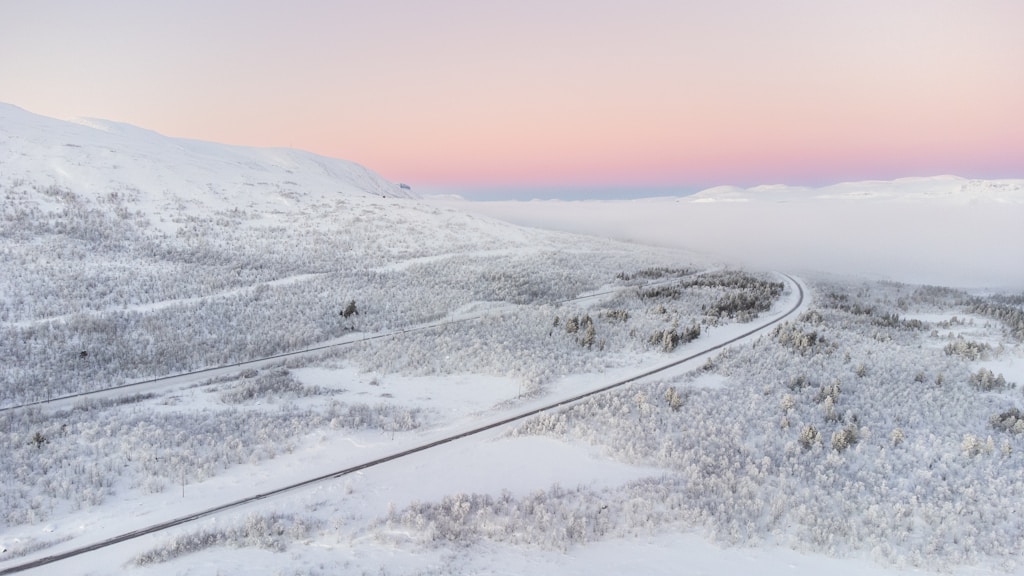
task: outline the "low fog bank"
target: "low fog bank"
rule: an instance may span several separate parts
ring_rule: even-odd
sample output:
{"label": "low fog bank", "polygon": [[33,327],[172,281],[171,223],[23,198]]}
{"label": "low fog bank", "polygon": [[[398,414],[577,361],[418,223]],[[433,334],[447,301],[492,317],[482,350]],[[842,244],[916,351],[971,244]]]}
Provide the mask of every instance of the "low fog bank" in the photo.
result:
{"label": "low fog bank", "polygon": [[709,260],[761,269],[849,276],[961,287],[1015,290],[1024,289],[1024,202],[951,202],[943,200],[874,201],[815,197],[752,201],[734,198],[712,201],[693,197],[616,201],[477,202],[447,199],[436,202],[527,226],[615,238],[621,240],[680,248],[708,256]]}

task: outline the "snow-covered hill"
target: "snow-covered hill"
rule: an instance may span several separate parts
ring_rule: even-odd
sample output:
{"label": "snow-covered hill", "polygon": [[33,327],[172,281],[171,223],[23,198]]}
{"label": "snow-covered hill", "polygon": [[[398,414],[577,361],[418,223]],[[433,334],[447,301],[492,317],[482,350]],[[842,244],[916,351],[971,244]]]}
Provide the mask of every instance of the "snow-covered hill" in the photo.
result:
{"label": "snow-covered hill", "polygon": [[[0,406],[32,397],[221,364],[298,349],[350,333],[353,322],[338,318],[338,311],[355,298],[364,312],[358,324],[366,331],[435,320],[474,303],[565,299],[597,287],[624,268],[617,264],[613,272],[577,262],[665,264],[664,253],[648,259],[639,249],[593,239],[581,242],[564,234],[526,229],[493,219],[428,205],[359,165],[297,151],[244,148],[174,139],[122,124],[90,121],[89,126],[46,118],[6,105],[0,107],[0,304],[0,345],[7,361],[0,368]],[[103,348],[117,358],[98,358],[86,368],[68,351]]]}
{"label": "snow-covered hill", "polygon": [[122,123],[91,119],[72,122],[43,117],[8,104],[0,103],[0,186],[29,182],[40,187],[56,186],[93,198],[113,193],[134,195],[140,208],[151,214],[184,203],[197,212],[236,209],[258,208],[263,210],[286,211],[307,204],[333,200],[339,197],[410,197],[410,192],[358,164],[292,149],[239,147],[170,137]]}
{"label": "snow-covered hill", "polygon": [[683,200],[698,203],[721,202],[767,202],[828,201],[832,200],[853,201],[918,202],[956,204],[1024,204],[1024,179],[988,180],[974,180],[945,175],[945,176],[903,178],[891,181],[872,181],[846,182],[817,188],[797,186],[775,185],[762,185],[744,189],[732,186],[720,186],[701,191]]}

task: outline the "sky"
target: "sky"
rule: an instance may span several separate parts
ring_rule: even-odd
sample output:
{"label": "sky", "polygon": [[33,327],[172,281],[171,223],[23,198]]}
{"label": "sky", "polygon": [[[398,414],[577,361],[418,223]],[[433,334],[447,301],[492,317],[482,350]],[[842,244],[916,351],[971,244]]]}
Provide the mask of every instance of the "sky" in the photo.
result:
{"label": "sky", "polygon": [[744,186],[772,183],[819,185],[842,181],[951,174],[974,178],[1024,177],[1024,3],[1017,0],[715,0],[488,0],[273,1],[267,0],[32,0],[0,0],[0,101],[57,118],[95,117],[130,123],[173,136],[244,145],[293,147],[357,162],[416,189],[500,196],[519,189],[570,190],[593,195],[620,188],[693,191],[723,183]]}

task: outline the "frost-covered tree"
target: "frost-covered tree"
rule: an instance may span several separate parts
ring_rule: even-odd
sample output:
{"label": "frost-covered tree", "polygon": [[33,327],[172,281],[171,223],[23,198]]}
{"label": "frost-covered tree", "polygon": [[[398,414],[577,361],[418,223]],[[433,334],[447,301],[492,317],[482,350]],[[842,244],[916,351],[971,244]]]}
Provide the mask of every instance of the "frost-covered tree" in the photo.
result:
{"label": "frost-covered tree", "polygon": [[678,391],[675,387],[669,386],[665,392],[665,399],[670,408],[674,411],[679,411],[682,405],[682,398]]}
{"label": "frost-covered tree", "polygon": [[573,334],[579,331],[579,322],[578,317],[574,317],[568,318],[565,323],[565,329],[566,333]]}
{"label": "frost-covered tree", "polygon": [[812,425],[808,424],[803,427],[800,432],[798,437],[798,441],[806,450],[816,445],[821,443],[821,438],[817,429]]}
{"label": "frost-covered tree", "polygon": [[840,452],[853,445],[858,441],[858,431],[855,425],[850,424],[834,432],[831,438],[831,445],[833,450]]}
{"label": "frost-covered tree", "polygon": [[358,315],[357,306],[355,300],[350,300],[342,310],[340,313],[341,316],[347,319],[353,315]]}
{"label": "frost-covered tree", "polygon": [[585,327],[583,335],[580,340],[580,344],[584,347],[591,348],[595,342],[596,336],[596,331],[592,322],[588,322]]}
{"label": "frost-covered tree", "polygon": [[987,368],[981,368],[979,371],[971,375],[969,379],[969,384],[979,390],[984,391],[996,391],[1005,389],[1009,386],[1002,373],[997,375]]}

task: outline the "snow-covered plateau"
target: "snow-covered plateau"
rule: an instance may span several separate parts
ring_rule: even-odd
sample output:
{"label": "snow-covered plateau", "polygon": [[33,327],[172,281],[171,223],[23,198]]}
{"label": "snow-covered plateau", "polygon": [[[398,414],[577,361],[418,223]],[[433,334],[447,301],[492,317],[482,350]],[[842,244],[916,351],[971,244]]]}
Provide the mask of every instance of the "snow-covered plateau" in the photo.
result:
{"label": "snow-covered plateau", "polygon": [[294,150],[242,148],[177,139],[106,121],[60,122],[0,103],[0,574],[724,574],[1024,574],[1024,180],[977,181],[945,176],[818,187],[715,188],[687,197],[595,202],[469,202],[451,198],[423,199],[358,165]]}

